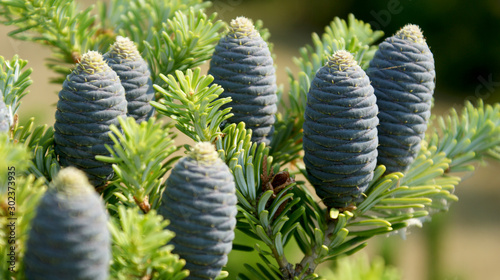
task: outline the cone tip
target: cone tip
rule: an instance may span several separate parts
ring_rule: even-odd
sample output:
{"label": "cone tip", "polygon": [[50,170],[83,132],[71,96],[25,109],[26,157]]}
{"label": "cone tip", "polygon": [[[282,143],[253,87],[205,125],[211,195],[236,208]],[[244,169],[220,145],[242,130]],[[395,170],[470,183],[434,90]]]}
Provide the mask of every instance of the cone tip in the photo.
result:
{"label": "cone tip", "polygon": [[60,170],[57,175],[53,181],[53,184],[58,192],[73,195],[77,195],[86,194],[94,192],[94,187],[90,184],[86,174],[82,171],[74,167],[69,166]]}
{"label": "cone tip", "polygon": [[327,66],[334,69],[339,71],[343,71],[348,68],[358,65],[357,62],[354,57],[351,53],[345,50],[338,50],[330,57],[327,63]]}
{"label": "cone tip", "polygon": [[259,34],[256,30],[252,21],[252,20],[242,16],[239,16],[231,21],[229,29],[230,33],[241,33],[246,36],[250,37],[259,36]]}
{"label": "cone tip", "polygon": [[425,39],[424,38],[423,33],[419,26],[414,24],[407,24],[398,31],[395,36],[399,38],[404,40],[408,40],[417,43],[425,43]]}

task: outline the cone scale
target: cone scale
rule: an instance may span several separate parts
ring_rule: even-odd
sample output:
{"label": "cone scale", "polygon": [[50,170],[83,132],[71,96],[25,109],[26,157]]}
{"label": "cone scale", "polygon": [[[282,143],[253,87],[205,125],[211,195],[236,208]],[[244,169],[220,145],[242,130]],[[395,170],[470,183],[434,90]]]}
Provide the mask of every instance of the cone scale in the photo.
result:
{"label": "cone scale", "polygon": [[277,97],[276,93],[277,89],[276,83],[275,70],[272,57],[266,42],[261,37],[249,19],[242,17],[238,17],[232,21],[228,34],[221,39],[215,49],[210,65],[209,74],[214,77],[214,82],[224,88],[224,92],[220,96],[221,98],[232,97],[232,102],[225,104],[223,108],[232,107],[233,116],[228,121],[234,123],[244,122],[247,128],[252,129],[252,142],[259,142],[270,143],[274,129]]}
{"label": "cone scale", "polygon": [[430,114],[433,93],[435,86],[435,72],[433,55],[426,43],[422,33],[418,26],[409,24],[404,27],[394,35],[382,42],[374,56],[367,71],[375,91],[380,112],[379,116],[380,124],[378,128],[379,132],[378,164],[385,164],[387,173],[407,171],[409,167],[416,157],[420,149],[420,144],[425,134]]}
{"label": "cone scale", "polygon": [[336,52],[329,60],[317,73],[311,84],[307,99],[305,114],[303,145],[305,154],[304,159],[309,181],[315,188],[317,194],[327,206],[339,208],[348,206],[352,203],[360,200],[361,193],[365,191],[373,177],[373,172],[376,166],[377,148],[378,142],[377,138],[378,110],[375,97],[369,79],[350,53],[342,50]]}
{"label": "cone scale", "polygon": [[159,212],[165,218],[170,220],[170,224],[167,228],[176,234],[171,243],[174,247],[173,253],[179,254],[181,258],[186,260],[186,267],[190,272],[190,276],[186,279],[214,279],[220,272],[222,268],[227,262],[227,256],[231,250],[236,222],[237,202],[234,178],[226,164],[219,158],[213,146],[207,142],[197,144],[188,156],[184,157],[176,164],[167,180]]}
{"label": "cone scale", "polygon": [[108,66],[99,53],[91,51],[83,55],[80,62],[66,79],[63,84],[63,88],[59,93],[54,129],[55,151],[62,166],[74,166],[86,173],[91,183],[96,187],[102,185],[113,176],[111,164],[101,162],[95,159],[95,155],[109,155],[108,150],[104,147],[107,143],[110,147],[114,144],[109,135],[110,131],[109,126],[113,124],[119,127],[118,117],[126,118],[127,106],[124,89],[117,74]]}

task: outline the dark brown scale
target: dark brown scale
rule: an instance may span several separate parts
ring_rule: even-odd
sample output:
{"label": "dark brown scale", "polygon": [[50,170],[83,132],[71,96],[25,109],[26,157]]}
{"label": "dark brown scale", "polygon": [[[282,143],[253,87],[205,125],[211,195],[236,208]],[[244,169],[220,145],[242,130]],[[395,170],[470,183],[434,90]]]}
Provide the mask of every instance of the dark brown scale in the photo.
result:
{"label": "dark brown scale", "polygon": [[[262,186],[262,191],[257,200],[258,202],[263,193],[269,190],[273,190],[273,194],[266,204],[266,208],[269,208],[274,200],[275,200],[280,192],[291,184],[295,182],[294,178],[290,177],[289,171],[280,171],[276,175],[272,169],[270,173],[267,172],[267,156],[264,155],[262,169],[263,167],[263,173],[261,174]],[[288,201],[286,201],[280,205],[273,218],[278,217],[282,212],[286,206]],[[286,191],[283,195],[286,195]]]}

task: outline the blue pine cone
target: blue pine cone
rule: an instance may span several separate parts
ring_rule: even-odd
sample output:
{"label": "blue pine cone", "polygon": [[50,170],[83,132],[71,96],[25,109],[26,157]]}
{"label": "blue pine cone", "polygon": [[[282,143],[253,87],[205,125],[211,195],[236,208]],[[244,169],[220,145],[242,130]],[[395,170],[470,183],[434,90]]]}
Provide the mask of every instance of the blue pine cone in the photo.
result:
{"label": "blue pine cone", "polygon": [[127,115],[132,117],[139,123],[146,121],[151,117],[154,112],[154,108],[149,103],[154,97],[154,90],[148,65],[139,53],[136,46],[128,37],[117,36],[116,41],[108,52],[103,55],[104,59],[108,64],[118,75],[125,90],[125,94],[128,104],[127,108],[128,112]]}
{"label": "blue pine cone", "polygon": [[220,272],[222,268],[227,262],[227,255],[231,251],[236,221],[235,217],[237,213],[234,178],[226,164],[219,158],[214,148],[210,143],[204,142],[196,145],[189,155],[181,159],[175,166],[166,182],[166,188],[163,195],[159,213],[171,222],[167,228],[176,234],[170,243],[175,246],[173,252],[186,260],[186,267],[190,272],[190,276],[186,279],[214,279]]}
{"label": "blue pine cone", "polygon": [[31,280],[45,280],[49,279],[68,280],[108,280],[110,257],[111,259],[111,242],[110,235],[107,225],[108,216],[103,203],[98,195],[88,181],[84,173],[73,167],[68,167],[60,171],[53,182],[53,186],[47,190],[37,208],[36,215],[33,219],[27,242],[27,248],[24,260],[26,279]]}
{"label": "blue pine cone", "polygon": [[244,122],[247,128],[253,129],[251,141],[255,142],[269,144],[274,130],[275,114],[277,110],[277,91],[275,71],[271,54],[265,41],[261,37],[249,19],[243,17],[239,17],[232,21],[227,35],[221,38],[214,52],[208,73],[214,77],[214,83],[223,87],[224,91],[220,96],[221,98],[232,97],[232,102],[225,104],[222,108],[232,107],[233,116],[228,121],[232,123]]}
{"label": "blue pine cone", "polygon": [[10,115],[7,107],[3,100],[3,98],[4,97],[0,96],[0,132],[8,132],[10,128]]}
{"label": "blue pine cone", "polygon": [[334,53],[327,63],[317,73],[311,84],[307,99],[303,129],[304,160],[309,180],[316,190],[317,194],[327,206],[336,208],[349,206],[352,202],[358,202],[361,193],[365,191],[373,177],[373,172],[376,166],[378,138],[377,140],[378,110],[374,93],[368,77],[349,52],[341,50]]}
{"label": "blue pine cone", "polygon": [[425,133],[430,114],[433,93],[435,86],[435,71],[433,55],[427,45],[419,27],[415,25],[406,25],[394,35],[381,43],[370,64],[367,73],[372,82],[380,112],[378,116],[380,120],[379,131],[378,163],[386,166],[386,172],[405,172],[416,157],[420,149],[420,145]]}
{"label": "blue pine cone", "polygon": [[124,89],[117,74],[108,66],[99,53],[91,51],[84,55],[71,74],[68,75],[59,94],[59,99],[55,116],[55,151],[62,166],[74,166],[86,173],[91,183],[96,187],[104,184],[113,174],[113,170],[110,164],[95,160],[95,155],[108,155],[109,151],[105,148],[105,144],[112,146],[113,142],[109,136],[110,131],[109,125],[113,124],[119,127],[118,117],[126,118],[127,106]]}

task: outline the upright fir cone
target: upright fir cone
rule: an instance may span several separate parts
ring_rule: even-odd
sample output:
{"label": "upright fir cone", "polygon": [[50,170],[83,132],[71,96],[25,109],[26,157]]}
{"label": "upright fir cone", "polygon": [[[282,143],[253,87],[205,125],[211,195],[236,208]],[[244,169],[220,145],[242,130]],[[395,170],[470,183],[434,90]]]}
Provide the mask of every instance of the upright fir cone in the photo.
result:
{"label": "upright fir cone", "polygon": [[379,130],[378,164],[386,165],[387,173],[396,172],[405,172],[416,157],[420,149],[420,144],[425,134],[430,113],[433,92],[435,87],[435,70],[433,56],[418,26],[409,24],[380,44],[379,48],[370,64],[367,73],[372,82],[377,98],[377,103],[380,111],[379,116],[380,121]]}
{"label": "upright fir cone", "polygon": [[239,17],[232,20],[228,34],[221,39],[215,49],[208,73],[214,77],[214,83],[219,84],[224,90],[220,97],[231,97],[233,101],[223,106],[232,108],[233,115],[228,122],[235,123],[244,122],[247,128],[252,129],[252,142],[259,142],[270,143],[274,130],[275,114],[277,110],[276,80],[272,57],[267,45],[255,28],[250,20],[244,17]]}
{"label": "upright fir cone", "polygon": [[222,268],[227,262],[227,255],[231,251],[236,221],[235,217],[237,213],[236,205],[237,201],[233,176],[227,166],[218,156],[212,144],[205,142],[196,145],[189,155],[181,159],[175,166],[166,182],[166,188],[163,194],[162,203],[158,212],[171,222],[167,228],[176,233],[170,244],[175,246],[173,251],[186,261],[186,267],[190,272],[190,276],[186,279],[214,279],[220,272]]}
{"label": "upright fir cone", "polygon": [[128,111],[127,116],[133,117],[137,123],[148,120],[152,116],[154,109],[149,103],[154,97],[154,90],[148,65],[139,53],[136,46],[129,38],[118,36],[115,43],[111,47],[109,51],[102,56],[108,64],[118,75],[125,90],[125,94],[128,104],[127,109]]}
{"label": "upright fir cone", "polygon": [[112,146],[113,142],[109,136],[110,131],[109,125],[113,124],[119,127],[118,117],[126,118],[127,106],[124,89],[117,74],[108,66],[99,53],[91,51],[84,55],[71,74],[69,74],[63,84],[63,88],[59,93],[54,129],[55,151],[62,166],[74,166],[84,171],[88,176],[92,184],[97,187],[104,184],[113,174],[113,170],[110,164],[95,160],[95,155],[108,155],[109,151],[105,148],[105,144]]}
{"label": "upright fir cone", "polygon": [[0,96],[0,132],[8,132],[10,128],[10,115],[8,109],[5,104],[2,96]]}
{"label": "upright fir cone", "polygon": [[108,216],[103,203],[98,195],[88,181],[84,173],[76,168],[69,167],[61,170],[55,179],[52,187],[47,190],[37,208],[36,215],[33,219],[27,243],[27,248],[24,260],[26,278],[30,280],[44,280],[48,279],[69,280],[107,280],[111,255],[111,242],[110,235],[107,225]]}
{"label": "upright fir cone", "polygon": [[305,153],[304,160],[309,180],[315,188],[318,195],[328,207],[346,207],[351,203],[357,201],[361,193],[365,191],[373,177],[373,172],[376,166],[377,149],[378,141],[377,136],[378,110],[373,89],[367,76],[349,52],[341,50],[334,53],[325,66],[320,69],[313,80],[307,98],[305,113],[303,144]]}

